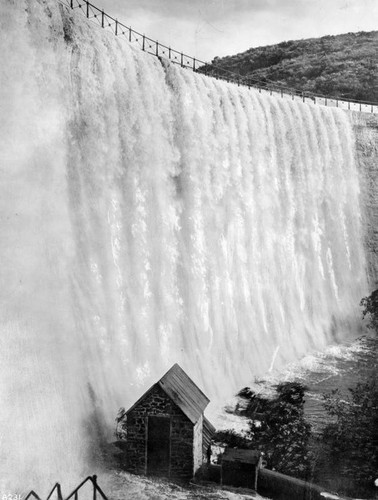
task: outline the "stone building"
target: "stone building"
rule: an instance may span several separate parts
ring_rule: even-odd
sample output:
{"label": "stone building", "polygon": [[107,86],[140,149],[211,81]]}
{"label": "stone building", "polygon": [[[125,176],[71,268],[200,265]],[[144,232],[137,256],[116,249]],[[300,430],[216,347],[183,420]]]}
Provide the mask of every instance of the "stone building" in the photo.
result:
{"label": "stone building", "polygon": [[167,373],[144,394],[126,413],[127,419],[127,431],[126,454],[127,470],[139,474],[158,475],[178,479],[191,479],[202,464],[215,429],[204,416],[204,410],[210,401],[180,367],[176,363]]}

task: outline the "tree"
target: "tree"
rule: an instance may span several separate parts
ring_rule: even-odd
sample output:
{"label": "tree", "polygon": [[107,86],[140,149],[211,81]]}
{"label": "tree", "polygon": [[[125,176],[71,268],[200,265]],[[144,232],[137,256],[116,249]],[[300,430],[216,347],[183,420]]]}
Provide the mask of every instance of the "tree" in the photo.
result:
{"label": "tree", "polygon": [[311,455],[309,451],[309,440],[311,433],[310,424],[305,421],[303,408],[304,404],[304,396],[307,389],[302,384],[295,382],[286,382],[276,385],[276,396],[270,399],[254,392],[250,388],[246,388],[239,392],[238,396],[245,400],[245,409],[240,413],[249,418],[249,431],[246,437],[237,436],[234,431],[226,431],[217,437],[229,446],[258,449],[262,451],[268,468],[287,474],[307,479],[310,469]]}
{"label": "tree", "polygon": [[360,304],[363,308],[362,315],[363,318],[368,317],[369,321],[368,327],[374,330],[378,334],[378,289],[371,293],[368,297],[361,298]]}
{"label": "tree", "polygon": [[378,48],[378,32],[366,33],[362,32],[357,34],[351,33],[335,36],[328,36],[317,39],[312,39],[284,42],[273,46],[257,47],[235,55],[217,59],[210,65],[201,66],[200,72],[214,73],[216,66],[225,70],[241,74],[248,77],[255,82],[275,84],[311,93],[317,92],[342,98],[348,97],[352,100],[358,99],[375,102],[378,98],[378,68],[375,62]]}
{"label": "tree", "polygon": [[[251,412],[251,423],[250,428],[253,447],[263,450],[268,468],[287,474],[303,478],[307,478],[310,472],[311,456],[309,449],[309,441],[311,433],[311,426],[304,418],[304,396],[307,389],[302,384],[295,382],[287,382],[276,385],[277,396],[270,400],[263,401],[261,397],[254,399],[256,412]],[[251,404],[249,411],[254,408]]]}
{"label": "tree", "polygon": [[116,421],[115,437],[119,440],[126,440],[127,436],[127,417],[125,408],[121,407],[118,411],[117,418],[116,416],[115,423]]}
{"label": "tree", "polygon": [[330,460],[343,478],[354,478],[356,488],[354,494],[363,493],[372,488],[378,473],[378,383],[374,378],[369,381],[357,384],[355,388],[350,388],[347,395],[341,394],[337,389],[324,396],[324,407],[333,421],[331,424],[327,425],[323,432],[323,441],[330,446]]}
{"label": "tree", "polygon": [[213,437],[213,442],[218,443],[222,443],[227,445],[227,447],[231,448],[248,449],[252,448],[252,444],[251,439],[247,435],[239,433],[232,429],[217,431]]}
{"label": "tree", "polygon": [[[343,490],[349,494],[361,494],[369,492],[370,488],[374,488],[373,482],[378,476],[378,382],[375,376],[361,382],[353,388],[349,388],[346,394],[337,389],[323,396],[323,405],[332,422],[324,428],[321,438],[324,453],[327,446],[329,450],[328,463],[332,463],[334,472],[345,480],[345,484],[350,484]],[[360,304],[363,308],[361,317],[369,319],[368,327],[378,333],[378,290],[374,290],[369,296],[362,298]]]}

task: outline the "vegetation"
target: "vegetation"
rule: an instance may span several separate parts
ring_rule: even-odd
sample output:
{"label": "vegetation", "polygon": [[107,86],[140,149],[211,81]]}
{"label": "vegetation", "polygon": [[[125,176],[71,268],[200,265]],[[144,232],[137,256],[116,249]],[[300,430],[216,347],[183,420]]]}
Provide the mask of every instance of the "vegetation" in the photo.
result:
{"label": "vegetation", "polygon": [[221,74],[221,70],[227,70],[252,79],[268,86],[278,85],[309,93],[348,98],[352,100],[373,101],[378,102],[378,66],[376,62],[376,56],[378,49],[378,31],[363,32],[294,41],[288,41],[275,45],[253,48],[237,55],[214,59],[210,65],[203,67],[202,71]]}
{"label": "vegetation", "polygon": [[126,440],[127,438],[127,417],[125,408],[121,407],[118,411],[118,413],[115,419],[116,425],[115,433],[115,437],[119,440]]}
{"label": "vegetation", "polygon": [[[328,463],[332,463],[335,471],[345,482],[344,492],[351,494],[369,494],[374,487],[373,483],[378,477],[378,380],[374,377],[358,383],[354,388],[350,388],[347,394],[342,394],[339,390],[335,390],[328,394],[324,395],[324,407],[332,422],[326,426],[321,437],[322,443],[328,446]],[[374,290],[370,296],[362,298],[360,304],[363,308],[362,316],[369,319],[368,327],[378,333],[378,290]]]}
{"label": "vegetation", "polygon": [[[271,399],[246,388],[238,394],[245,403],[239,413],[249,418],[249,432],[243,436],[231,430],[216,433],[216,440],[224,443],[231,447],[259,449],[263,452],[267,468],[303,479],[310,479],[331,489],[351,495],[371,496],[375,491],[374,481],[378,479],[378,378],[370,377],[343,393],[339,389],[323,395],[323,406],[329,417],[329,422],[320,435],[312,435],[309,423],[305,421],[304,410],[306,387],[296,382],[285,382],[276,386],[276,395]],[[369,320],[369,327],[378,333],[378,290],[374,290],[369,296],[361,299],[362,316]]]}
{"label": "vegetation", "polygon": [[378,289],[373,291],[369,297],[365,297],[361,300],[360,304],[363,308],[362,314],[363,318],[368,317],[369,321],[368,327],[378,333]]}
{"label": "vegetation", "polygon": [[329,446],[329,463],[333,463],[339,476],[346,479],[345,484],[353,476],[353,489],[345,493],[360,494],[366,493],[374,487],[374,481],[378,476],[378,385],[376,380],[370,380],[363,383],[358,383],[355,388],[350,389],[347,396],[340,394],[338,390],[324,396],[324,407],[333,421],[324,429],[322,438],[323,442]]}
{"label": "vegetation", "polygon": [[310,424],[304,420],[304,396],[306,388],[299,383],[293,382],[280,383],[276,388],[277,395],[272,401],[264,400],[256,396],[250,400],[248,409],[251,417],[251,438],[256,448],[263,451],[268,468],[290,475],[301,478],[307,478],[310,471],[310,463],[309,440],[311,432]]}
{"label": "vegetation", "polygon": [[304,403],[304,396],[306,389],[303,385],[295,382],[285,382],[276,386],[276,397],[269,399],[255,393],[247,388],[242,390],[239,394],[246,402],[246,408],[242,413],[250,419],[250,431],[245,437],[237,435],[234,431],[218,432],[216,439],[226,443],[229,447],[234,447],[259,449],[263,452],[266,466],[270,469],[305,479],[310,472],[310,453],[308,449],[310,434],[310,425],[305,421],[303,409]]}

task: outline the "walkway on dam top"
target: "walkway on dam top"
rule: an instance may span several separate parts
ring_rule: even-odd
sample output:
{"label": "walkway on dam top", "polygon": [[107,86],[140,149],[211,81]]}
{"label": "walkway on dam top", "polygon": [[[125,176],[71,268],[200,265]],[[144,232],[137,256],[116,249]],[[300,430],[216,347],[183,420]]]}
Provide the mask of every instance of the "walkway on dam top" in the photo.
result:
{"label": "walkway on dam top", "polygon": [[130,43],[137,44],[141,50],[157,57],[165,58],[176,64],[207,76],[233,83],[237,85],[256,89],[261,93],[298,101],[359,112],[378,113],[378,102],[355,101],[343,98],[312,94],[278,85],[274,82],[262,82],[250,77],[242,76],[218,66],[202,61],[164,45],[134,30],[106,13],[94,5],[88,0],[56,0],[73,10],[79,11],[97,26],[109,30],[116,36],[121,36]]}

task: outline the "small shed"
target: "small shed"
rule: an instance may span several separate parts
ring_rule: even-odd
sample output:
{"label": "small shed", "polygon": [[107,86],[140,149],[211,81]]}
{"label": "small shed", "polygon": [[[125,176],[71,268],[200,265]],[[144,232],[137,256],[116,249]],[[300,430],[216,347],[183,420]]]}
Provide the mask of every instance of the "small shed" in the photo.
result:
{"label": "small shed", "polygon": [[256,450],[232,449],[227,449],[222,457],[221,476],[221,484],[247,488],[256,490],[257,488],[258,471],[261,465],[261,452]]}
{"label": "small shed", "polygon": [[126,412],[127,422],[127,436],[126,449],[128,470],[138,474],[156,475],[178,479],[191,479],[203,463],[203,458],[209,444],[214,428],[204,416],[204,410],[210,401],[181,368],[177,363]]}

